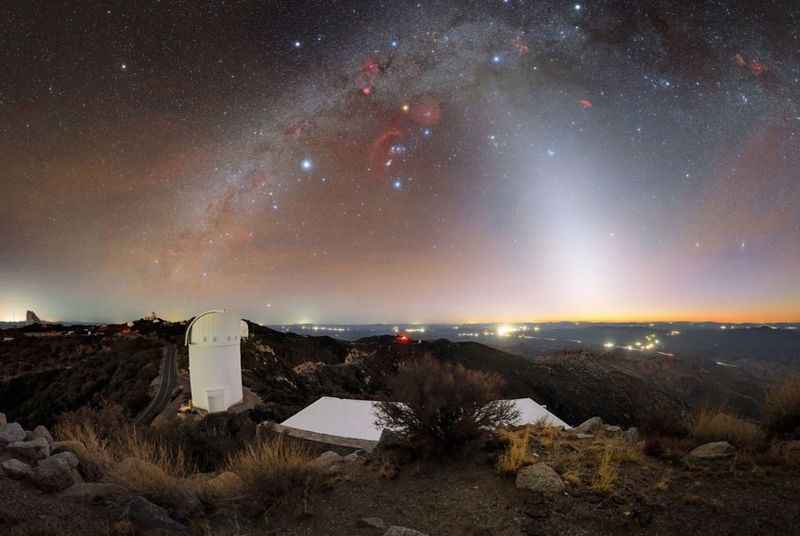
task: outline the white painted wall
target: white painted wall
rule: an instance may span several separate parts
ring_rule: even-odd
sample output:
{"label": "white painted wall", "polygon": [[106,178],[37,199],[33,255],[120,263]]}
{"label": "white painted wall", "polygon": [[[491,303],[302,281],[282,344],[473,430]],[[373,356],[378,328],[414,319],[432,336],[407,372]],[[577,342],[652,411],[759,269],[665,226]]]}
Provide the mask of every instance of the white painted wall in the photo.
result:
{"label": "white painted wall", "polygon": [[[247,336],[247,325],[235,314],[223,311],[210,311],[197,316],[188,327],[185,340],[189,350],[189,367],[192,401],[193,406],[209,411],[214,410],[223,411],[243,400],[241,361],[241,339]],[[213,394],[218,402],[217,407],[211,408],[209,404],[209,393]]]}

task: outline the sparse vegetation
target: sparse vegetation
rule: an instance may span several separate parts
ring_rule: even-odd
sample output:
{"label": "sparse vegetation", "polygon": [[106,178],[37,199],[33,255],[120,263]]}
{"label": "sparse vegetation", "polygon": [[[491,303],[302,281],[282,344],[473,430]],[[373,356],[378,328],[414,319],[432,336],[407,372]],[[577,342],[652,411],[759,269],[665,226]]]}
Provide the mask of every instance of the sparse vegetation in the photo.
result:
{"label": "sparse vegetation", "polygon": [[460,365],[445,363],[427,357],[405,364],[396,375],[388,381],[393,401],[380,402],[378,409],[378,425],[397,430],[423,454],[440,454],[463,446],[470,441],[479,437],[482,431],[510,424],[519,416],[512,403],[498,400],[502,381],[499,376],[467,369]]}
{"label": "sparse vegetation", "polygon": [[596,472],[592,481],[591,488],[599,492],[608,493],[613,490],[615,484],[619,478],[618,467],[618,463],[615,457],[614,448],[608,444],[600,457]]}
{"label": "sparse vegetation", "polygon": [[497,470],[502,474],[510,474],[514,473],[521,467],[526,464],[531,462],[529,449],[531,429],[528,425],[516,430],[509,430],[499,429],[498,433],[506,442],[506,446],[504,451],[498,459],[497,466]]}
{"label": "sparse vegetation", "polygon": [[228,458],[225,468],[241,478],[247,493],[261,500],[265,499],[270,504],[289,497],[305,496],[321,482],[321,470],[313,464],[314,455],[306,445],[295,440],[279,435],[248,446]]}
{"label": "sparse vegetation", "polygon": [[770,435],[775,437],[796,436],[800,437],[800,376],[794,376],[775,386],[768,391],[764,407],[764,424],[767,431]]}
{"label": "sparse vegetation", "polygon": [[715,441],[727,441],[736,446],[743,449],[753,450],[761,446],[763,442],[763,431],[755,424],[719,410],[703,409],[694,416],[691,429],[691,436],[700,443],[705,443]]}

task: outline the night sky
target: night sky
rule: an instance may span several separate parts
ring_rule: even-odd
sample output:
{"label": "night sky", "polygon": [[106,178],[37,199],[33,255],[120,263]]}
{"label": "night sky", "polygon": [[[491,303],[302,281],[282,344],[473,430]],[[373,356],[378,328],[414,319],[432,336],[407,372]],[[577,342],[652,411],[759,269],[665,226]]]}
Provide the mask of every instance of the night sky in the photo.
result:
{"label": "night sky", "polygon": [[752,2],[488,0],[449,2],[108,1],[6,0],[0,12],[0,320],[19,319],[29,307],[48,319],[125,320],[153,311],[175,320],[211,307],[228,307],[261,322],[427,322],[583,320],[671,320],[771,321],[800,319],[800,3],[795,0]]}

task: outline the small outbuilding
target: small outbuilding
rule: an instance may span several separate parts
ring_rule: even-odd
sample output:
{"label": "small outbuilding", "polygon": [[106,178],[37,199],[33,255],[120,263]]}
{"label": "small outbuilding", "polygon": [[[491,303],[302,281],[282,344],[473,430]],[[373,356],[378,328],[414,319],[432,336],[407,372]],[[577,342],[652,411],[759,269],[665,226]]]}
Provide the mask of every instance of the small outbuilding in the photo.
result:
{"label": "small outbuilding", "polygon": [[238,315],[227,311],[212,310],[198,315],[191,321],[186,331],[185,340],[189,353],[189,368],[192,402],[193,407],[202,409],[212,413],[224,411],[243,400],[241,361],[241,341],[248,336],[248,326]]}
{"label": "small outbuilding", "polygon": [[[324,396],[275,427],[276,431],[283,432],[291,436],[326,444],[370,450],[378,443],[383,429],[376,424],[377,416],[377,401],[345,399]],[[519,425],[540,422],[565,429],[571,428],[568,424],[547,410],[545,406],[539,404],[529,398],[509,400],[520,415],[515,424]]]}

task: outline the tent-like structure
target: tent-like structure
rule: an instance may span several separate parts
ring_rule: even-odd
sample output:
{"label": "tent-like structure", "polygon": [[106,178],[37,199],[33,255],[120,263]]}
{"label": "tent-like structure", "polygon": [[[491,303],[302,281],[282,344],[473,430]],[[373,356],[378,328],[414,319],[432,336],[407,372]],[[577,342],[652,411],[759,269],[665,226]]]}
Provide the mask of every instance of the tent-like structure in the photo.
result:
{"label": "tent-like structure", "polygon": [[[377,443],[381,435],[382,429],[376,425],[376,401],[344,399],[324,396],[320,398],[276,427],[276,431],[284,432],[291,436],[333,445],[371,450]],[[521,416],[516,423],[518,425],[543,421],[553,426],[569,429],[569,425],[551,413],[543,406],[528,398],[511,400]]]}

